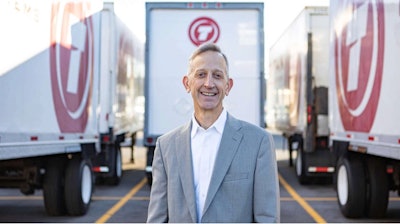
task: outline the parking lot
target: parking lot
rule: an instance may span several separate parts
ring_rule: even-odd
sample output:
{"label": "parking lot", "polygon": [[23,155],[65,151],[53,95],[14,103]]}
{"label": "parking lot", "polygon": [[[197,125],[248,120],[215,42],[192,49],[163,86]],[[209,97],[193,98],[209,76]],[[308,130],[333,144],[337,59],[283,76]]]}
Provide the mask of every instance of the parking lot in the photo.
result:
{"label": "parking lot", "polygon": [[[84,223],[142,223],[146,221],[147,209],[149,200],[150,188],[147,183],[144,172],[146,149],[141,146],[137,146],[134,151],[135,159],[135,164],[130,163],[131,153],[130,148],[123,148],[123,167],[124,171],[122,181],[119,186],[114,187],[103,185],[97,185],[94,193],[89,211],[86,215],[74,217],[69,216],[53,217],[46,214],[43,203],[42,195],[42,191],[36,191],[34,195],[30,196],[25,196],[20,193],[18,189],[0,189],[0,222],[45,222]],[[400,200],[395,193],[391,194],[387,215],[384,219],[375,220],[367,219],[347,219],[343,217],[337,204],[335,191],[332,184],[322,184],[300,185],[297,180],[294,172],[293,167],[289,167],[288,154],[283,143],[280,138],[274,138],[276,139],[281,198],[281,222],[286,223],[341,223],[358,222],[362,223],[369,222],[400,222]]]}

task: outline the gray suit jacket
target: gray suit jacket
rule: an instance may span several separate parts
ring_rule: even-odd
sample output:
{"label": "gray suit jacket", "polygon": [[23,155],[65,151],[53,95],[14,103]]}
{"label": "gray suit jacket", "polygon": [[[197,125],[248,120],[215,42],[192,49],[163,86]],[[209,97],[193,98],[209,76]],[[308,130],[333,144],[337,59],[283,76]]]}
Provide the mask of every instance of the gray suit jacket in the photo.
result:
{"label": "gray suit jacket", "polygon": [[[203,211],[201,222],[240,222],[244,223],[257,222],[271,223],[280,221],[279,187],[277,173],[277,166],[273,141],[271,135],[261,128],[235,118],[228,113],[227,119],[221,141]],[[158,138],[153,161],[153,182],[151,192],[147,222],[196,222],[197,218],[191,152],[191,121],[189,123],[170,132]]]}

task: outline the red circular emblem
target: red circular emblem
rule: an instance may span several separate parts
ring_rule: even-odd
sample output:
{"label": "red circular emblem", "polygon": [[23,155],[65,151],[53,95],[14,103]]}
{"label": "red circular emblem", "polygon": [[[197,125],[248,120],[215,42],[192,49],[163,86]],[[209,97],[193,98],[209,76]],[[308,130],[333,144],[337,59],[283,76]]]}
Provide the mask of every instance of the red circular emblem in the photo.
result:
{"label": "red circular emblem", "polygon": [[89,113],[88,108],[90,99],[93,70],[93,27],[91,18],[89,14],[90,5],[86,2],[58,2],[52,5],[52,13],[50,58],[51,82],[55,110],[59,127],[61,132],[84,132],[86,127]]}
{"label": "red circular emblem", "polygon": [[334,35],[335,72],[337,95],[342,122],[345,130],[352,131],[368,132],[372,127],[375,117],[379,99],[383,69],[384,49],[384,10],[382,1],[368,1],[362,2],[353,0],[353,2],[349,1],[347,6],[345,3],[336,14],[336,18],[343,23],[343,19],[338,17],[346,15],[345,10],[352,9],[351,16],[343,26],[338,26],[334,25],[336,28]]}
{"label": "red circular emblem", "polygon": [[216,43],[218,40],[220,34],[220,30],[218,24],[212,19],[208,17],[201,17],[196,19],[190,24],[188,32],[189,37],[192,43],[197,46],[201,45],[203,43],[207,42],[211,42]]}

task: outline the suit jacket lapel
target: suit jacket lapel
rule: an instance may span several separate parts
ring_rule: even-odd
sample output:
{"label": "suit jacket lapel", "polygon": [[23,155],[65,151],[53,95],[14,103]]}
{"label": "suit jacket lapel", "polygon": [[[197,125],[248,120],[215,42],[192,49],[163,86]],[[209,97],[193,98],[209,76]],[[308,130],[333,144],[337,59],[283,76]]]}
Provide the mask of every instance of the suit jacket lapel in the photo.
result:
{"label": "suit jacket lapel", "polygon": [[237,131],[240,127],[240,123],[228,113],[226,124],[225,124],[223,136],[222,136],[220,145],[215,162],[214,169],[209,188],[203,211],[203,215],[206,212],[214,197],[225,176],[232,161],[236,153],[242,138],[242,134]]}
{"label": "suit jacket lapel", "polygon": [[[179,173],[183,191],[188,206],[190,205],[189,210],[194,223],[197,221],[195,194],[194,189],[193,169],[191,151],[191,143],[190,139],[191,139],[190,135],[191,131],[191,121],[183,128],[181,133],[176,140],[174,149],[175,147],[177,158],[178,164],[178,171]],[[186,187],[190,185],[192,187]]]}

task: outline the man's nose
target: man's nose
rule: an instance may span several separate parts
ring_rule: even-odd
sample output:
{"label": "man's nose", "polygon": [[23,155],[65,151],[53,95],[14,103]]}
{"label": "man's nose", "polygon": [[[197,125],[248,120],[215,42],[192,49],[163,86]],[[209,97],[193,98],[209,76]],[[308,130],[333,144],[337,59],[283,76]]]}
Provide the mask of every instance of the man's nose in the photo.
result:
{"label": "man's nose", "polygon": [[214,81],[213,77],[211,73],[210,73],[208,74],[207,75],[205,81],[204,86],[210,88],[214,87]]}

